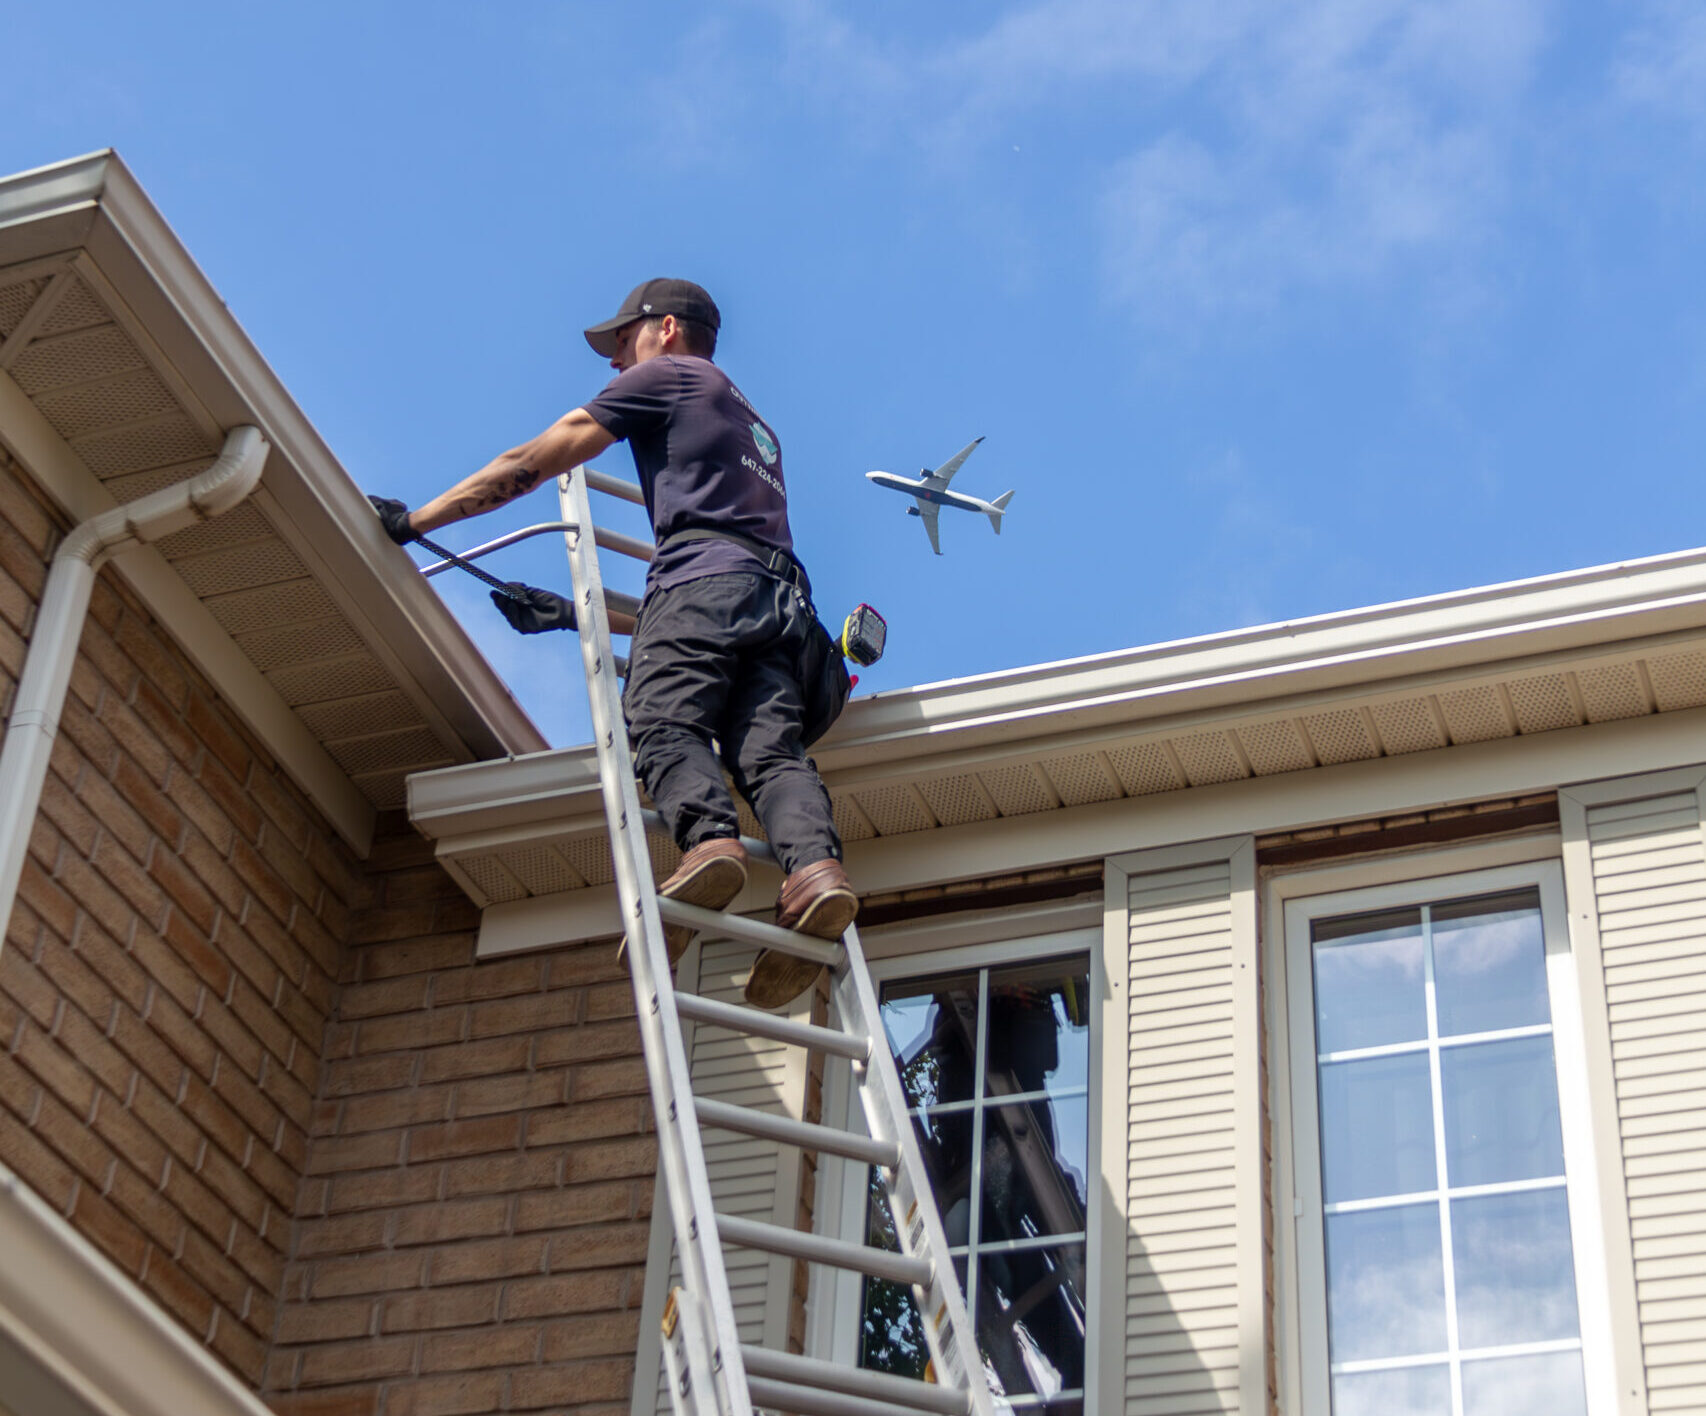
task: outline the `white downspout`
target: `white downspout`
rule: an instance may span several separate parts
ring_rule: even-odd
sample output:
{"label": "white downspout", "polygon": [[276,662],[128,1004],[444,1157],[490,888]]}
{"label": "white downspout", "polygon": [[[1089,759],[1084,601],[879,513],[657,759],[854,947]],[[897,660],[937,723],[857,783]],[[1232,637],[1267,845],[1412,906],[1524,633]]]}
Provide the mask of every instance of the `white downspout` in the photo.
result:
{"label": "white downspout", "polygon": [[262,472],[270,445],[255,426],[240,426],[229,433],[218,461],[197,476],[89,518],[72,529],[54,555],[29,640],[13,706],[0,749],[0,939],[10,918],[97,571],[112,556],[229,511],[253,492]]}

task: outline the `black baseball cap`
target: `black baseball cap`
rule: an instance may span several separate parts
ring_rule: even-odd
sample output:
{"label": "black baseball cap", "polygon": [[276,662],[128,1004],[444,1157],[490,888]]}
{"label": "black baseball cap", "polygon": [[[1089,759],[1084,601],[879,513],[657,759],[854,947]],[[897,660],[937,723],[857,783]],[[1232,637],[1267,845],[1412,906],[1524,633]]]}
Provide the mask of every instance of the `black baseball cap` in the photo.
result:
{"label": "black baseball cap", "polygon": [[628,295],[616,315],[587,329],[584,334],[591,348],[602,357],[612,358],[616,351],[615,333],[630,323],[653,316],[674,315],[699,322],[716,331],[720,329],[720,312],[710,296],[701,286],[686,280],[660,277],[643,282]]}

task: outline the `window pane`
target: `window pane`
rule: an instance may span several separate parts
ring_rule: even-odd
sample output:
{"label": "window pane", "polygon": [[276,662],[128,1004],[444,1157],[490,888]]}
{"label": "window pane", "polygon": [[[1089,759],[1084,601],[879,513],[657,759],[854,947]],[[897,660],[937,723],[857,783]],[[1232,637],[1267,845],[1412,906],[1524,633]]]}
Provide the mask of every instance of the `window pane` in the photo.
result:
{"label": "window pane", "polygon": [[1578,1337],[1579,1331],[1566,1192],[1559,1188],[1453,1201],[1451,1208],[1460,1344],[1465,1349]]}
{"label": "window pane", "polygon": [[1327,1052],[1420,1040],[1427,1035],[1424,983],[1424,957],[1420,910],[1411,909],[1316,922],[1313,931],[1314,947],[1317,1048]]}
{"label": "window pane", "polygon": [[1332,1360],[1338,1362],[1406,1356],[1444,1350],[1446,1343],[1443,1267],[1438,1205],[1421,1204],[1327,1216],[1325,1221],[1328,1276],[1329,1337]]}
{"label": "window pane", "polygon": [[909,1106],[929,1106],[971,1099],[974,1095],[978,985],[975,973],[904,985],[885,991],[880,1010]]}
{"label": "window pane", "polygon": [[924,1163],[950,1245],[959,1246],[970,1242],[972,1167],[975,1112],[967,1110],[944,1113],[934,1112],[912,1118]]}
{"label": "window pane", "polygon": [[862,1309],[859,1366],[870,1370],[922,1380],[929,1357],[921,1322],[909,1288],[887,1280],[867,1277],[864,1282]]}
{"label": "window pane", "polygon": [[975,1317],[981,1351],[1007,1394],[1035,1393],[1046,1397],[1082,1389],[1084,1377],[1085,1307],[1083,1298],[1085,1246],[1073,1245],[1008,1253],[981,1253],[978,1262],[979,1275]]}
{"label": "window pane", "polygon": [[1535,1037],[1441,1049],[1440,1058],[1449,1183],[1454,1187],[1561,1176],[1564,1168],[1555,1066],[1551,1038]]}
{"label": "window pane", "polygon": [[1580,1352],[1563,1352],[1465,1362],[1462,1371],[1465,1416],[1586,1416],[1587,1409]]}
{"label": "window pane", "polygon": [[1086,1101],[1081,1097],[1061,1103],[1019,1103],[986,1111],[982,1165],[982,1214],[979,1244],[1050,1234],[1075,1234],[1084,1232],[1087,1196]]}
{"label": "window pane", "polygon": [[1428,1055],[1424,1052],[1320,1066],[1320,1115],[1324,1194],[1329,1203],[1434,1190],[1437,1186],[1432,1096]]}
{"label": "window pane", "polygon": [[1439,905],[1431,911],[1439,1030],[1441,1036],[1490,1031],[1550,1022],[1545,963],[1545,947],[1537,892],[1531,890]]}
{"label": "window pane", "polygon": [[1015,1093],[1046,1091],[1057,1094],[1087,1087],[1089,1071],[1089,984],[1087,971],[1054,965],[992,971],[989,985],[986,1095],[995,1098]]}
{"label": "window pane", "polygon": [[1439,1365],[1374,1372],[1337,1375],[1332,1380],[1332,1416],[1444,1416],[1451,1411],[1450,1371],[1447,1366]]}

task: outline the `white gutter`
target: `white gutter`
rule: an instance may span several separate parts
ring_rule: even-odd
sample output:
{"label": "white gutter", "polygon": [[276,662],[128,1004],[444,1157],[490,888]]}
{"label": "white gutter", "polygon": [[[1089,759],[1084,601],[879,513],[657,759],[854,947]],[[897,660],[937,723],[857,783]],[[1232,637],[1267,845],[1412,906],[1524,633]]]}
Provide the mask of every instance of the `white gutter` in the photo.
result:
{"label": "white gutter", "polygon": [[26,1416],[271,1416],[269,1409],[18,1178],[0,1166],[0,1332],[0,1404]]}
{"label": "white gutter", "polygon": [[55,553],[29,639],[27,652],[0,752],[0,920],[9,920],[98,569],[115,555],[222,514],[242,502],[258,484],[270,446],[253,425],[232,430],[216,463],[195,477],[89,518],[72,529]]}

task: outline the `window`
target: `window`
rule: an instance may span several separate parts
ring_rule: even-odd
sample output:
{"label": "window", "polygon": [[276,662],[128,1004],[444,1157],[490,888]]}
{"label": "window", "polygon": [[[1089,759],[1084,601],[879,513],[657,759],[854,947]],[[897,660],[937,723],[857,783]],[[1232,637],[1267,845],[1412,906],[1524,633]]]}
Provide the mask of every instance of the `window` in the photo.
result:
{"label": "window", "polygon": [[[1091,1008],[1089,959],[1081,956],[1056,961],[969,969],[891,983],[882,991],[882,1014],[992,1385],[1016,1409],[1078,1416],[1084,1409],[1090,1144]],[[866,1279],[860,1306],[859,1361],[868,1368],[914,1376],[922,1374],[927,1355],[911,1294],[896,1284]],[[866,1212],[869,1243],[896,1248],[891,1221],[872,1176]]]}
{"label": "window", "polygon": [[1590,1190],[1574,994],[1555,866],[1290,901],[1286,909],[1287,954],[1305,1409],[1349,1416],[1587,1416],[1585,1355],[1603,1338],[1597,1314]]}

